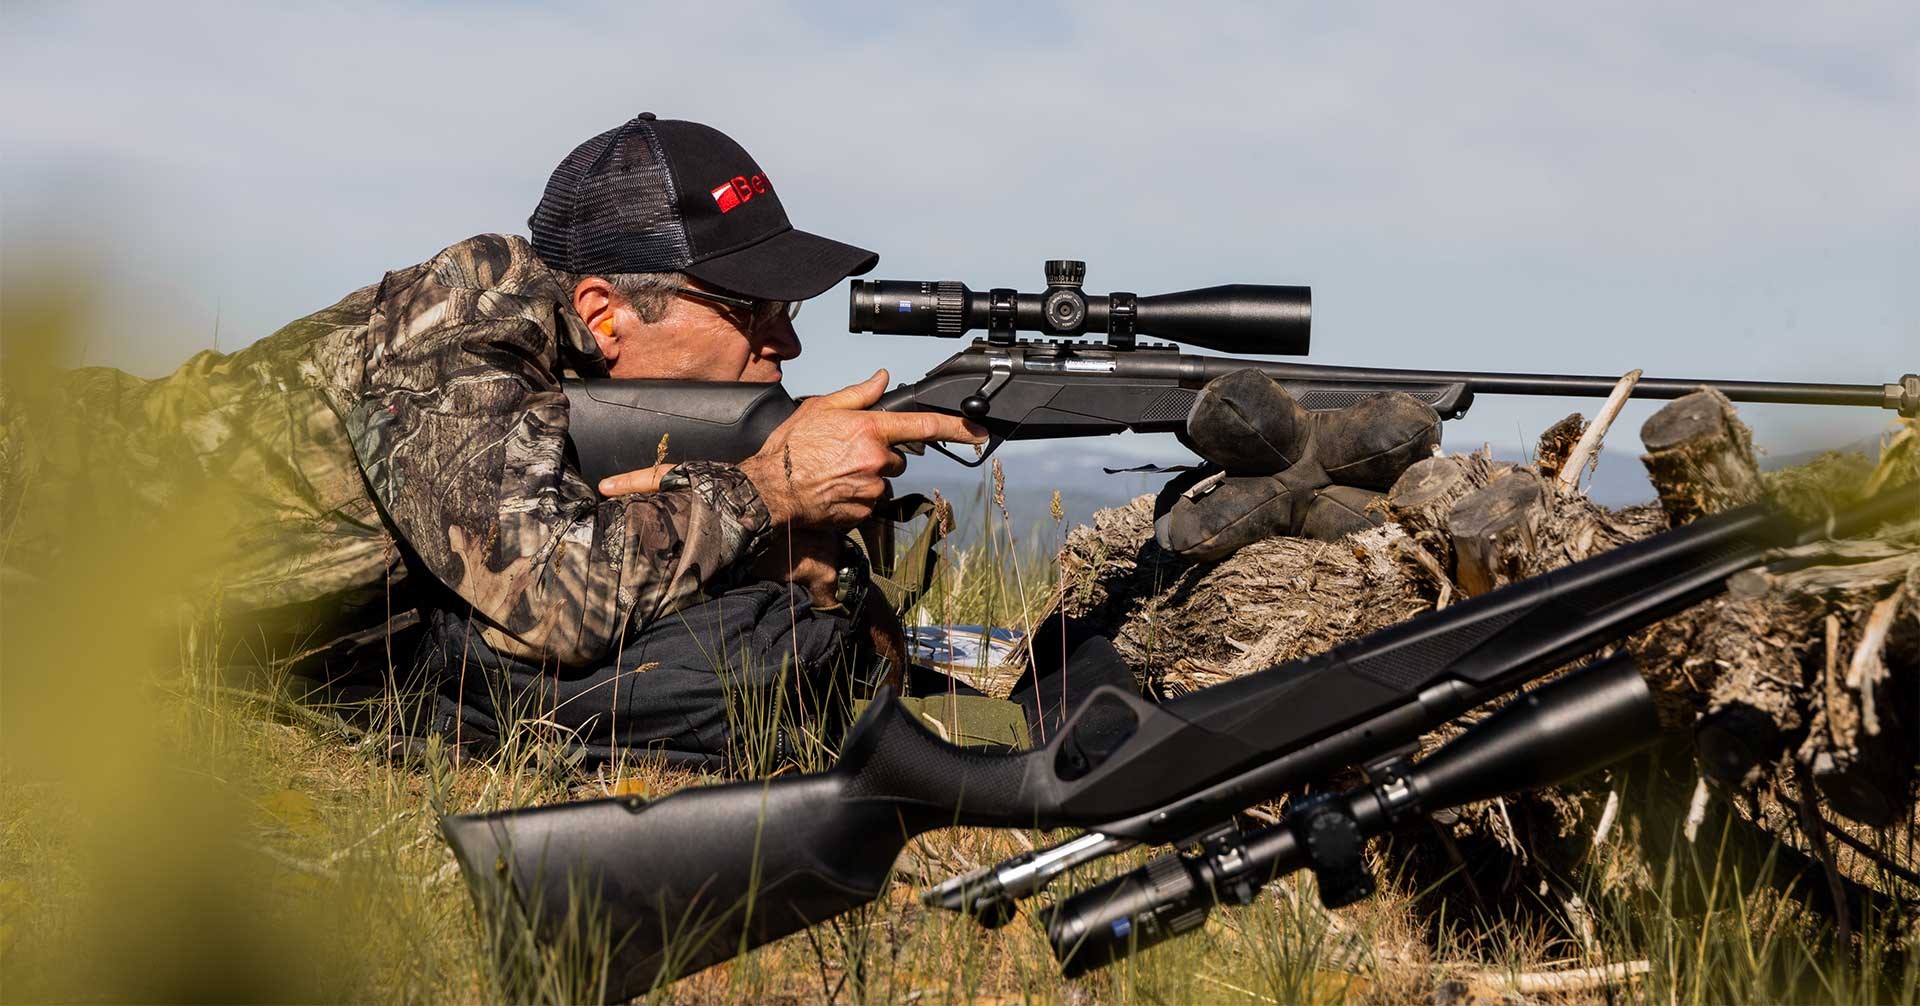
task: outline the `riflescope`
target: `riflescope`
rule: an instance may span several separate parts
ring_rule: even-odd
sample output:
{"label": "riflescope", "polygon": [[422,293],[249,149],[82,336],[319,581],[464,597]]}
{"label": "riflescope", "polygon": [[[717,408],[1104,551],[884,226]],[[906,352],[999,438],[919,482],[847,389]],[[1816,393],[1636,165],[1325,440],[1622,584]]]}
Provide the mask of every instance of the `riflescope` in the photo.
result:
{"label": "riflescope", "polygon": [[1171,852],[1128,874],[1067,898],[1042,913],[1051,945],[1067,976],[1075,977],[1200,926],[1217,903],[1247,905],[1268,881],[1302,868],[1314,871],[1322,901],[1337,908],[1371,896],[1375,886],[1363,860],[1366,840],[1426,814],[1512,792],[1549,785],[1592,771],[1650,743],[1659,733],[1652,695],[1629,657],[1622,655],[1522,695],[1418,763],[1397,762],[1370,771],[1367,786],[1298,800],[1283,823],[1246,834],[1229,825],[1200,838],[1195,853]]}
{"label": "riflescope", "polygon": [[1241,355],[1306,355],[1310,347],[1311,292],[1309,287],[1235,284],[1144,297],[1125,292],[1090,297],[1080,288],[1085,276],[1085,262],[1053,259],[1045,264],[1047,287],[1044,293],[1023,293],[1002,287],[980,292],[954,281],[855,281],[850,292],[850,331],[886,334],[958,337],[971,330],[985,330],[989,342],[1011,346],[1020,330],[1058,337],[1106,334],[1109,347],[1133,349],[1136,336],[1149,336]]}

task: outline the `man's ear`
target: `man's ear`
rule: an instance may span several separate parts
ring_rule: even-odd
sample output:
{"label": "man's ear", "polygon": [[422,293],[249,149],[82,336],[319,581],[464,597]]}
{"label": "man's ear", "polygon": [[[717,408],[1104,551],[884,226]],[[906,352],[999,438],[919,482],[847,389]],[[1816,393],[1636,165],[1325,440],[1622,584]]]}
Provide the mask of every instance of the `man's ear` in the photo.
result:
{"label": "man's ear", "polygon": [[616,309],[624,302],[607,281],[599,277],[589,276],[579,281],[573,292],[572,302],[575,311],[593,336],[604,359],[610,364],[620,355],[620,340],[615,336]]}

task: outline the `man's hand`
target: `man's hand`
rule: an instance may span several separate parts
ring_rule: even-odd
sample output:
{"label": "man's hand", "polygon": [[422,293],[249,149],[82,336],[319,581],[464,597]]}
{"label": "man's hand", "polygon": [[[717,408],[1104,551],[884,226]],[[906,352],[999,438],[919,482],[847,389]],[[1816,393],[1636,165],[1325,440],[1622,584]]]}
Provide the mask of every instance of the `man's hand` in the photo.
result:
{"label": "man's hand", "polygon": [[807,589],[816,608],[832,608],[837,604],[838,574],[843,545],[842,534],[837,531],[814,529],[791,529],[789,533],[776,533],[766,551],[755,562],[751,572],[758,578],[797,584]]}
{"label": "man's hand", "polygon": [[[986,441],[985,429],[960,417],[928,412],[895,413],[867,411],[885,392],[889,374],[881,369],[865,382],[801,402],[796,412],[774,431],[758,453],[738,466],[754,483],[775,525],[786,523],[801,528],[850,528],[868,517],[886,492],[885,479],[903,473],[907,461],[894,445],[935,441],[975,444]],[[618,479],[645,474],[640,471]]]}

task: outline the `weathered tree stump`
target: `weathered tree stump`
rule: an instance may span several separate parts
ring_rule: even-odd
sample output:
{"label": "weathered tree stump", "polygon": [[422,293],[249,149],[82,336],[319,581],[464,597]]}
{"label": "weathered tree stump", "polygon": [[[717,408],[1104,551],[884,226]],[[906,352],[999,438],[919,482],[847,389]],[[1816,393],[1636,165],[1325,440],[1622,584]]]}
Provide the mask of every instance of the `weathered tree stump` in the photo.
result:
{"label": "weathered tree stump", "polygon": [[1738,418],[1730,401],[1717,390],[1703,388],[1660,409],[1643,424],[1640,434],[1648,452],[1642,458],[1671,524],[1679,526],[1700,516],[1757,500],[1764,492],[1749,430]]}
{"label": "weathered tree stump", "polygon": [[1448,520],[1456,503],[1470,493],[1485,486],[1504,466],[1496,467],[1482,454],[1471,454],[1429,458],[1411,465],[1388,491],[1387,515],[1407,533],[1410,544],[1421,546],[1440,568],[1450,570],[1453,562],[1451,535],[1448,530]]}
{"label": "weathered tree stump", "polygon": [[1517,467],[1500,474],[1485,486],[1461,498],[1451,510],[1448,522],[1454,549],[1454,577],[1462,592],[1473,597],[1525,576],[1528,559],[1538,545],[1538,532],[1547,504],[1546,484],[1532,468]]}
{"label": "weathered tree stump", "polygon": [[1557,422],[1540,435],[1536,448],[1534,465],[1544,479],[1550,482],[1557,478],[1573,450],[1588,426],[1582,414],[1574,413]]}

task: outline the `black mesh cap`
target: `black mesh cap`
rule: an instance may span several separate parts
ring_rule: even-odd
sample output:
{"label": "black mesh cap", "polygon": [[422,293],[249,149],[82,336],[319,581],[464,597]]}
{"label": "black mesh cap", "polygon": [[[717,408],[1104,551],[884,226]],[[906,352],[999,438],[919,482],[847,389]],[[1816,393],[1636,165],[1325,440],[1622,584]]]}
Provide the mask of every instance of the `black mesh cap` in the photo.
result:
{"label": "black mesh cap", "polygon": [[844,278],[871,270],[878,260],[872,252],[792,228],[769,178],[740,146],[718,131],[698,123],[657,119],[650,113],[643,114],[580,145],[556,168],[529,222],[534,251],[552,268],[575,274],[681,271],[733,293],[774,300],[801,300],[820,294]]}

